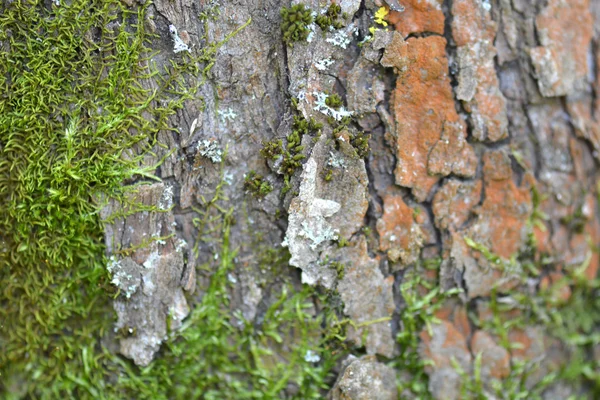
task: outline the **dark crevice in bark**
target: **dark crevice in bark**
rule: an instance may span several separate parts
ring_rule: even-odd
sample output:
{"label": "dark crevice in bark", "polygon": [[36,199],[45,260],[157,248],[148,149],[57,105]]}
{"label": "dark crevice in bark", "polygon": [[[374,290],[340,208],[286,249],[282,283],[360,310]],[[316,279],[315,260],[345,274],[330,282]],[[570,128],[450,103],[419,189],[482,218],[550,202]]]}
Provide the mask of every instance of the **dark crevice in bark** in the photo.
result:
{"label": "dark crevice in bark", "polygon": [[[600,75],[600,66],[597,61],[596,55],[600,54],[600,38],[592,40],[591,47],[591,73],[594,79]],[[592,117],[596,122],[600,123],[600,115],[597,114],[600,110],[596,106],[600,100],[600,93],[597,92],[600,90],[600,83],[597,82],[596,85],[592,84],[591,87],[591,113]]]}

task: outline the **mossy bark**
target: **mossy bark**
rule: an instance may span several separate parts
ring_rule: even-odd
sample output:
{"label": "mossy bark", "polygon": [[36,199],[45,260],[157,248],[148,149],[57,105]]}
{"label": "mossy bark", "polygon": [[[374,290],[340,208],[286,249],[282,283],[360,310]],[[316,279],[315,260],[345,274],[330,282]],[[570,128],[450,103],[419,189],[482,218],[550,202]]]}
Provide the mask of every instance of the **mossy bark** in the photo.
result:
{"label": "mossy bark", "polygon": [[[159,73],[126,81],[138,88],[109,87],[103,96],[119,96],[119,120],[105,122],[109,131],[123,135],[148,134],[114,158],[127,160],[119,178],[94,209],[102,219],[92,219],[94,278],[77,274],[79,308],[62,329],[64,356],[54,357],[50,345],[59,331],[40,332],[24,341],[0,321],[0,341],[8,350],[1,366],[0,392],[15,397],[48,397],[59,393],[81,397],[196,398],[345,398],[566,398],[574,394],[593,398],[600,393],[600,306],[597,299],[600,234],[599,199],[600,171],[600,0],[520,0],[336,1],[335,16],[329,16],[330,1],[301,1],[303,8],[280,1],[219,1],[157,0],[150,4],[124,3],[108,30],[125,27],[122,45],[106,48],[107,63],[123,54],[143,27],[146,50],[138,61]],[[11,224],[19,218],[17,203],[29,201],[24,190],[11,198],[12,165],[23,168],[8,134],[0,133],[0,151],[10,163],[0,162],[0,200],[16,204],[2,219],[0,238],[6,242],[0,280],[34,279],[52,271],[18,242]],[[40,319],[31,304],[44,296],[11,289],[0,292],[0,307],[10,310],[9,321]],[[8,94],[16,87],[9,54],[20,51],[10,30],[0,37],[0,48],[7,56],[0,81]],[[86,39],[85,48],[118,38],[100,35],[97,27],[72,32]],[[86,187],[67,175],[82,199],[93,200],[94,177]],[[125,59],[106,70],[125,76],[138,73]],[[85,270],[85,259],[61,260],[59,269]],[[7,132],[16,105],[0,99]],[[49,19],[64,3],[37,4]],[[0,23],[27,26],[26,20],[13,24],[6,13]],[[91,317],[89,333],[82,325],[81,315]],[[128,93],[139,95],[126,111]],[[69,219],[47,212],[37,218]],[[44,308],[55,319],[60,309]],[[81,343],[81,330],[93,339]],[[53,85],[51,75],[39,85]],[[83,125],[95,116],[80,116]],[[50,384],[39,376],[57,377]]]}

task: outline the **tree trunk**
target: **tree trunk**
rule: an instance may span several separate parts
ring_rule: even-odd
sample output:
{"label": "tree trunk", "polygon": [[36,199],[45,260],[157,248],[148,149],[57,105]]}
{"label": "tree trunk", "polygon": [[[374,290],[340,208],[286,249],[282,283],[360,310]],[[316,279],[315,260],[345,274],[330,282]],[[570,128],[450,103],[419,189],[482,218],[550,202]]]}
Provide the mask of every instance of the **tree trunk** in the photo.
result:
{"label": "tree trunk", "polygon": [[[111,382],[128,396],[150,397],[132,377],[155,383],[155,398],[299,398],[364,399],[427,398],[525,398],[563,399],[575,394],[592,398],[600,393],[597,282],[600,219],[598,215],[600,140],[600,2],[596,0],[357,0],[292,2],[270,1],[154,0],[139,22],[153,37],[149,47],[157,52],[149,61],[161,70],[203,53],[205,74],[182,74],[187,97],[168,119],[169,129],[160,129],[152,153],[137,151],[161,182],[139,176],[123,184],[140,186],[123,200],[111,199],[101,208],[109,276],[118,293],[111,302],[118,320],[108,332],[97,332],[96,350],[113,369],[88,385],[111,396],[101,382]],[[193,340],[223,335],[233,338],[223,359],[214,359]],[[219,378],[204,385],[167,372],[183,359],[181,369]],[[216,321],[199,309],[215,303],[227,329],[206,328]],[[171,383],[140,372],[147,365],[163,365]],[[285,315],[291,297],[304,305],[301,318]],[[28,370],[19,370],[5,391],[17,393],[14,382],[28,381]],[[165,73],[142,82],[146,89],[160,89]],[[90,396],[81,382],[65,388],[81,397]],[[241,394],[224,383],[237,380],[249,391]],[[249,359],[242,369],[230,369],[229,362]],[[32,385],[25,392],[40,395],[45,389]],[[288,365],[293,376],[272,372]],[[114,379],[128,371],[126,385]],[[261,387],[254,371],[270,383]],[[109,309],[98,318],[111,319]]]}

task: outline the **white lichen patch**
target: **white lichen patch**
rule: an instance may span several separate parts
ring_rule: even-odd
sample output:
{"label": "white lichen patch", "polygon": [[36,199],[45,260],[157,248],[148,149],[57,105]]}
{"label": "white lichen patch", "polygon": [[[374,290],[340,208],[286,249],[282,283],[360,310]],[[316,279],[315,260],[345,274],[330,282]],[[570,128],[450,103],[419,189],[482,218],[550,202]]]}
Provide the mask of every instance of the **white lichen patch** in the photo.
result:
{"label": "white lichen patch", "polygon": [[321,358],[318,354],[311,350],[307,350],[304,358],[306,362],[315,363],[320,361],[322,359]]}
{"label": "white lichen patch", "polygon": [[201,156],[210,159],[214,163],[220,163],[222,160],[223,151],[220,147],[216,140],[201,140],[197,146],[197,150]]}
{"label": "white lichen patch", "polygon": [[330,156],[327,161],[327,165],[333,168],[346,168],[346,164],[344,158],[337,155],[331,151],[329,152]]}
{"label": "white lichen patch", "polygon": [[[134,294],[139,286],[139,279],[136,279],[133,275],[134,272],[130,265],[126,262],[122,263],[121,260],[117,260],[115,256],[111,256],[107,265],[107,270],[112,276],[111,283],[117,287],[128,299]],[[132,263],[134,262],[128,259]]]}
{"label": "white lichen patch", "polygon": [[299,103],[302,102],[304,102],[308,103],[308,100],[306,96],[306,92],[304,90],[300,90],[298,93],[298,97],[297,98]]}
{"label": "white lichen patch", "polygon": [[144,263],[143,262],[143,266],[147,269],[151,269],[155,267],[160,257],[157,251],[153,251],[148,257]]}
{"label": "white lichen patch", "polygon": [[228,121],[230,122],[234,120],[237,116],[237,114],[230,108],[229,108],[225,110],[218,110],[218,114],[221,118],[221,122],[224,123]]}
{"label": "white lichen patch", "polygon": [[186,51],[190,52],[190,48],[189,47],[181,38],[178,33],[177,28],[173,25],[169,25],[169,30],[172,38],[174,42],[174,46],[173,49],[174,53],[180,53],[178,52]]}
{"label": "white lichen patch", "polygon": [[168,210],[172,208],[173,204],[173,186],[171,185],[165,185],[164,190],[159,201],[159,209],[164,210]]}
{"label": "white lichen patch", "polygon": [[334,63],[334,62],[335,61],[330,58],[325,58],[315,62],[315,66],[319,71],[323,71],[325,70]]}
{"label": "white lichen patch", "polygon": [[[349,44],[351,43],[352,39],[351,34],[350,36],[346,30],[338,30],[330,37],[326,38],[326,42],[330,43],[343,49],[346,49]],[[350,25],[349,28],[353,29],[353,25]]]}
{"label": "white lichen patch", "polygon": [[153,280],[152,279],[151,273],[146,273],[142,275],[143,287],[143,293],[147,296],[151,296],[153,295],[156,288],[156,285],[155,285]]}
{"label": "white lichen patch", "polygon": [[234,180],[234,176],[232,172],[226,172],[223,177],[223,181],[228,185],[231,186]]}
{"label": "white lichen patch", "polygon": [[352,112],[347,110],[343,107],[336,109],[330,107],[326,104],[326,100],[330,95],[316,91],[312,93],[315,99],[315,105],[313,109],[320,112],[325,115],[333,117],[336,121],[340,121],[345,117],[351,116],[354,114]]}
{"label": "white lichen patch", "polygon": [[[314,39],[315,34],[317,25],[314,22],[307,26],[309,32],[306,39],[308,43],[311,43]],[[313,11],[311,14],[313,21],[317,16],[317,15],[316,11]]]}
{"label": "white lichen patch", "polygon": [[341,205],[337,202],[316,197],[317,181],[317,162],[312,156],[304,166],[300,188],[298,197],[292,200],[289,210],[289,222],[285,239],[281,246],[288,246],[291,255],[290,264],[302,269],[302,282],[309,284],[321,283],[326,287],[331,287],[335,278],[328,269],[319,266],[319,249],[322,244],[338,239],[338,231],[326,220],[341,209]]}
{"label": "white lichen patch", "polygon": [[187,248],[187,243],[186,241],[182,239],[178,239],[175,250],[176,250],[177,253],[179,253],[185,248]]}

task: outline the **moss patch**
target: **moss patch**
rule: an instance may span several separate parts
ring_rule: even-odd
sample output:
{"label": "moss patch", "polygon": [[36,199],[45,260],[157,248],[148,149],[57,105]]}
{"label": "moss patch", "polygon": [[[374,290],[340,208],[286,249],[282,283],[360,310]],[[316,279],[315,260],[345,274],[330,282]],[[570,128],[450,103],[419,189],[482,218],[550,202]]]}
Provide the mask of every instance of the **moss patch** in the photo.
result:
{"label": "moss patch", "polygon": [[[13,371],[22,371],[33,386],[52,383],[63,364],[76,356],[80,348],[92,348],[91,337],[105,329],[110,320],[104,316],[108,295],[114,291],[109,285],[103,254],[102,227],[97,211],[108,198],[122,198],[131,187],[122,187],[122,182],[136,178],[153,179],[154,166],[140,167],[142,158],[151,152],[158,130],[167,128],[167,119],[186,97],[170,98],[165,92],[179,88],[175,75],[165,81],[158,92],[142,89],[141,83],[157,72],[148,68],[147,34],[143,28],[144,8],[133,11],[124,9],[118,1],[85,1],[49,7],[41,1],[3,3],[0,9],[0,67],[0,196],[4,205],[0,220],[1,251],[0,256],[0,318],[3,322],[0,337],[3,349],[0,355],[0,374],[5,375],[8,367]],[[166,105],[156,106],[158,99],[165,100]]]}
{"label": "moss patch", "polygon": [[400,331],[396,338],[400,346],[400,355],[389,364],[399,371],[398,378],[399,393],[409,393],[421,399],[428,399],[432,398],[428,388],[429,378],[425,371],[428,362],[422,359],[418,351],[420,341],[419,336],[423,329],[428,329],[431,333],[431,325],[440,321],[435,317],[435,313],[442,305],[444,300],[460,292],[455,289],[442,293],[439,286],[433,284],[422,277],[418,269],[407,271],[400,288],[404,304],[400,316]]}
{"label": "moss patch", "polygon": [[323,125],[313,119],[307,120],[301,116],[295,115],[292,127],[292,132],[287,136],[285,146],[281,139],[263,142],[263,147],[260,154],[267,159],[274,160],[278,168],[278,172],[284,176],[284,184],[281,195],[285,195],[291,188],[291,179],[297,169],[301,167],[301,161],[306,157],[302,153],[304,149],[302,142],[302,136],[312,134],[319,135]]}
{"label": "moss patch", "polygon": [[289,8],[282,8],[280,12],[282,19],[281,29],[283,34],[283,40],[288,44],[293,45],[293,42],[306,40],[309,34],[309,30],[308,26],[313,22],[312,12],[310,8],[305,8],[304,4],[297,4]]}
{"label": "moss patch", "polygon": [[342,10],[339,4],[332,3],[328,8],[324,14],[319,15],[315,18],[315,22],[322,30],[324,33],[330,29],[339,29],[343,27],[343,22],[338,19],[342,16]]}
{"label": "moss patch", "polygon": [[250,171],[246,176],[244,182],[244,190],[255,196],[253,197],[262,198],[271,192],[272,192],[273,188],[271,184],[262,176],[254,171]]}
{"label": "moss patch", "polygon": [[[144,30],[147,4],[131,11],[118,0],[74,0],[60,5],[42,1],[13,1],[0,4],[0,136],[0,197],[3,207],[0,219],[0,397],[67,398],[120,398],[118,383],[113,396],[109,388],[117,377],[132,368],[128,363],[102,349],[98,340],[111,328],[113,314],[109,299],[116,294],[107,270],[103,242],[103,223],[97,213],[110,198],[126,202],[136,185],[124,186],[124,182],[157,180],[153,175],[156,165],[141,166],[148,155],[156,158],[157,132],[170,129],[167,119],[188,99],[192,98],[212,65],[219,43],[175,55],[164,70],[157,70],[150,62],[151,52],[147,45],[153,37]],[[158,89],[146,90],[144,85],[150,78],[158,81]],[[140,205],[126,204],[127,213],[143,209]],[[131,380],[141,381],[137,371]],[[161,212],[156,207],[144,211]]]}

